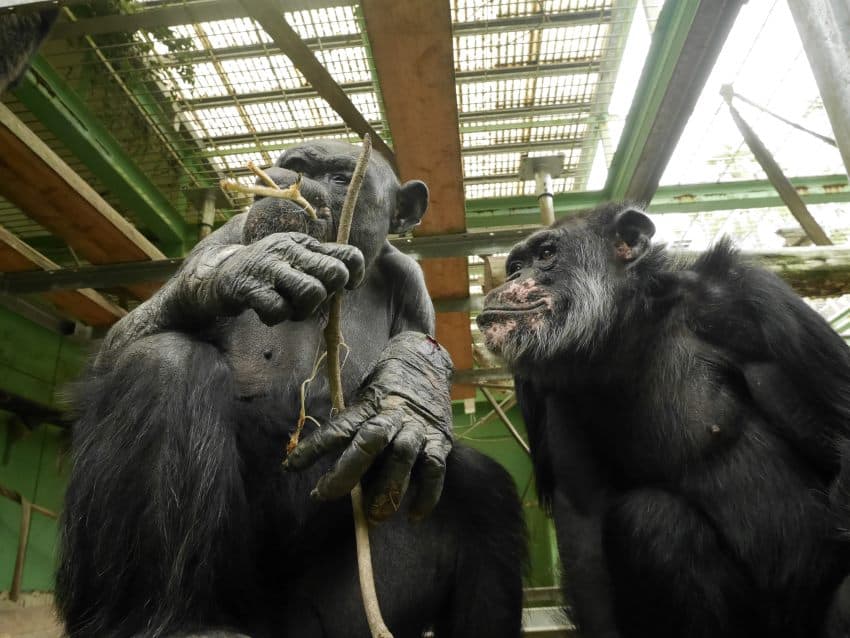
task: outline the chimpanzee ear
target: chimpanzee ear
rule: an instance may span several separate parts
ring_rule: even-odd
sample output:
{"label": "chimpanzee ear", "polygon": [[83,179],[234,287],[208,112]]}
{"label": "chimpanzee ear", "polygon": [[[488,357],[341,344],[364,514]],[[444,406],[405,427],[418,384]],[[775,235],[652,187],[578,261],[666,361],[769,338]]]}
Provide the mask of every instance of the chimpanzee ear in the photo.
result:
{"label": "chimpanzee ear", "polygon": [[648,216],[643,212],[633,208],[627,208],[616,216],[614,223],[616,233],[615,244],[615,255],[618,260],[630,264],[637,262],[649,251],[651,244],[651,239],[655,232],[655,226]]}
{"label": "chimpanzee ear", "polygon": [[410,230],[419,224],[428,206],[429,194],[426,184],[418,180],[412,180],[403,184],[398,191],[396,206],[391,222],[389,232],[396,234],[401,234]]}

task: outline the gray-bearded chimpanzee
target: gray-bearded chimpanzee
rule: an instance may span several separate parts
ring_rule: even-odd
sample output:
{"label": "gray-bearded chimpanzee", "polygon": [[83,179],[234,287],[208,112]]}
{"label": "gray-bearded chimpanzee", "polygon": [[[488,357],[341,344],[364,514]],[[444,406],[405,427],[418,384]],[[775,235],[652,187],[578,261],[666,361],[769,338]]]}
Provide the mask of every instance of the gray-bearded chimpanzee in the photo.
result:
{"label": "gray-bearded chimpanzee", "polygon": [[847,637],[848,551],[848,438],[850,434],[850,351],[830,326],[773,274],[744,262],[726,240],[687,264],[650,242],[655,226],[645,214],[628,206],[610,205],[535,233],[512,250],[506,262],[507,282],[490,292],[478,321],[490,349],[503,355],[514,372],[519,402],[528,428],[540,497],[553,513],[564,570],[564,591],[585,638]]}
{"label": "gray-bearded chimpanzee", "polygon": [[[419,636],[429,626],[440,636],[515,636],[519,635],[524,524],[512,479],[496,463],[471,450],[452,446],[449,392],[451,360],[432,338],[434,314],[418,264],[389,245],[385,237],[415,227],[426,208],[428,192],[422,181],[399,183],[386,161],[373,155],[357,203],[349,247],[326,242],[332,237],[359,149],[339,142],[313,142],[288,150],[268,173],[283,188],[302,175],[302,194],[319,212],[320,222],[308,224],[299,206],[276,198],[257,199],[248,214],[237,216],[196,246],[179,272],[155,295],[112,328],[78,393],[80,414],[73,431],[74,464],[63,513],[57,600],[70,637],[157,636],[222,628],[254,637],[352,637],[368,635],[356,571],[349,491],[362,476],[369,516],[378,522],[370,532],[378,595],[386,622],[397,638]],[[329,294],[346,288],[341,332],[349,351],[342,370],[348,410],[332,418],[324,369],[307,389],[306,412],[324,424],[311,430],[281,468],[288,439],[299,417],[299,389],[322,352]]]}

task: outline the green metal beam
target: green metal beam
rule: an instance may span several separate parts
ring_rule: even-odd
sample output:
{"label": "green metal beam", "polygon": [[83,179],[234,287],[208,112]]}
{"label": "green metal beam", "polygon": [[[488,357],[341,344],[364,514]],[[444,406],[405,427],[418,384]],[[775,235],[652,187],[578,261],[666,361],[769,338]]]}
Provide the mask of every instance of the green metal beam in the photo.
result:
{"label": "green metal beam", "polygon": [[186,225],[177,211],[159,190],[138,167],[120,145],[89,110],[85,104],[41,56],[37,56],[15,93],[30,111],[101,180],[106,187],[155,235],[163,252],[173,255],[182,253],[187,233]]}
{"label": "green metal beam", "polygon": [[[784,206],[783,201],[768,180],[747,180],[733,182],[663,186],[658,188],[649,208],[650,213],[689,213]],[[488,198],[468,200],[466,206],[467,228],[488,228],[539,223],[539,209],[536,196],[517,196],[505,198]],[[806,204],[841,203],[850,201],[850,185],[845,174],[809,176],[791,178],[791,183]],[[604,191],[584,191],[555,194],[555,217],[592,207],[609,199]]]}
{"label": "green metal beam", "polygon": [[636,92],[608,174],[605,190],[609,199],[643,201],[651,200],[662,174],[738,12],[743,0],[678,0],[665,3],[658,20]]}

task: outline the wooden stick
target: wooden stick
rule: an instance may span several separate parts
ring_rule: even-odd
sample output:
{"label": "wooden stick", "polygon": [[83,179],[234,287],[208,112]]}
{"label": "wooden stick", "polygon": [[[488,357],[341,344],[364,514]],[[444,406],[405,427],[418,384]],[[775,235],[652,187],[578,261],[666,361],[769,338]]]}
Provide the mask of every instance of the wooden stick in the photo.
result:
{"label": "wooden stick", "polygon": [[247,168],[259,178],[268,186],[272,188],[279,189],[279,185],[262,169],[254,164],[252,161],[247,161]]}
{"label": "wooden stick", "polygon": [[299,179],[292,185],[284,189],[279,188],[276,184],[274,188],[267,186],[246,185],[236,182],[225,180],[220,180],[220,186],[223,190],[290,200],[302,207],[313,220],[318,219],[315,210],[312,206],[300,193],[300,175]]}
{"label": "wooden stick", "polygon": [[[381,614],[375,586],[368,532],[368,524],[365,514],[361,484],[359,482],[351,492],[351,496],[354,519],[358,569],[362,597],[367,619],[373,638],[392,638],[392,634],[386,626]],[[341,294],[337,293],[331,302],[328,322],[324,332],[327,354],[328,379],[334,409],[339,413],[345,408],[341,379],[341,372],[339,362],[339,351],[341,340],[340,318],[341,314]],[[371,141],[368,134],[363,137],[363,149],[356,165],[340,215],[337,243],[344,244],[348,243],[356,201],[368,164],[371,148]]]}

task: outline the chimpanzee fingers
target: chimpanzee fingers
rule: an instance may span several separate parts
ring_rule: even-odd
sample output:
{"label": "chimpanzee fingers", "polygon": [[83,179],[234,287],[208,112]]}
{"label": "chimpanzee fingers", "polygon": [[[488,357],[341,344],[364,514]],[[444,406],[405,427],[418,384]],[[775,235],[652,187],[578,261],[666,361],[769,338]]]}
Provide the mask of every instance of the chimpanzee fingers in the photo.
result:
{"label": "chimpanzee fingers", "polygon": [[267,325],[272,326],[282,322],[290,318],[292,314],[292,307],[277,291],[270,287],[258,284],[257,287],[251,289],[245,294],[244,303],[249,307],[254,310],[262,322]]}
{"label": "chimpanzee fingers", "polygon": [[410,520],[418,521],[428,516],[439,501],[443,487],[447,458],[452,448],[452,441],[440,431],[429,431],[419,465],[418,482],[418,491],[410,512]]}
{"label": "chimpanzee fingers", "polygon": [[297,447],[288,454],[283,465],[284,469],[298,471],[305,469],[314,463],[325,454],[340,450],[350,443],[359,426],[373,416],[374,412],[368,404],[357,403],[344,411],[332,420],[315,431],[312,435],[301,441]]}
{"label": "chimpanzee fingers", "polygon": [[311,496],[320,500],[329,500],[341,497],[351,491],[376,458],[387,446],[401,428],[404,415],[401,409],[380,413],[361,425],[357,430],[350,444],[344,451],[332,469],[320,478]]}
{"label": "chimpanzee fingers", "polygon": [[336,255],[325,253],[322,249],[323,245],[311,237],[311,242],[305,242],[303,247],[297,247],[287,252],[285,259],[295,268],[314,277],[323,284],[328,293],[338,291],[349,282],[350,274],[348,265]]}
{"label": "chimpanzee fingers", "polygon": [[317,252],[326,255],[343,262],[348,272],[348,281],[345,288],[352,289],[357,287],[362,283],[365,272],[365,260],[361,251],[354,246],[346,244],[325,243],[311,249]]}
{"label": "chimpanzee fingers", "polygon": [[380,522],[387,519],[398,510],[409,484],[411,472],[425,441],[424,431],[419,424],[411,421],[406,423],[390,444],[388,457],[382,462],[378,477],[374,478],[366,488],[367,514],[371,522]]}
{"label": "chimpanzee fingers", "polygon": [[314,314],[321,303],[327,299],[328,293],[321,281],[309,274],[299,271],[284,263],[277,262],[267,265],[269,275],[276,291],[288,302],[292,309],[291,320],[300,321]]}

